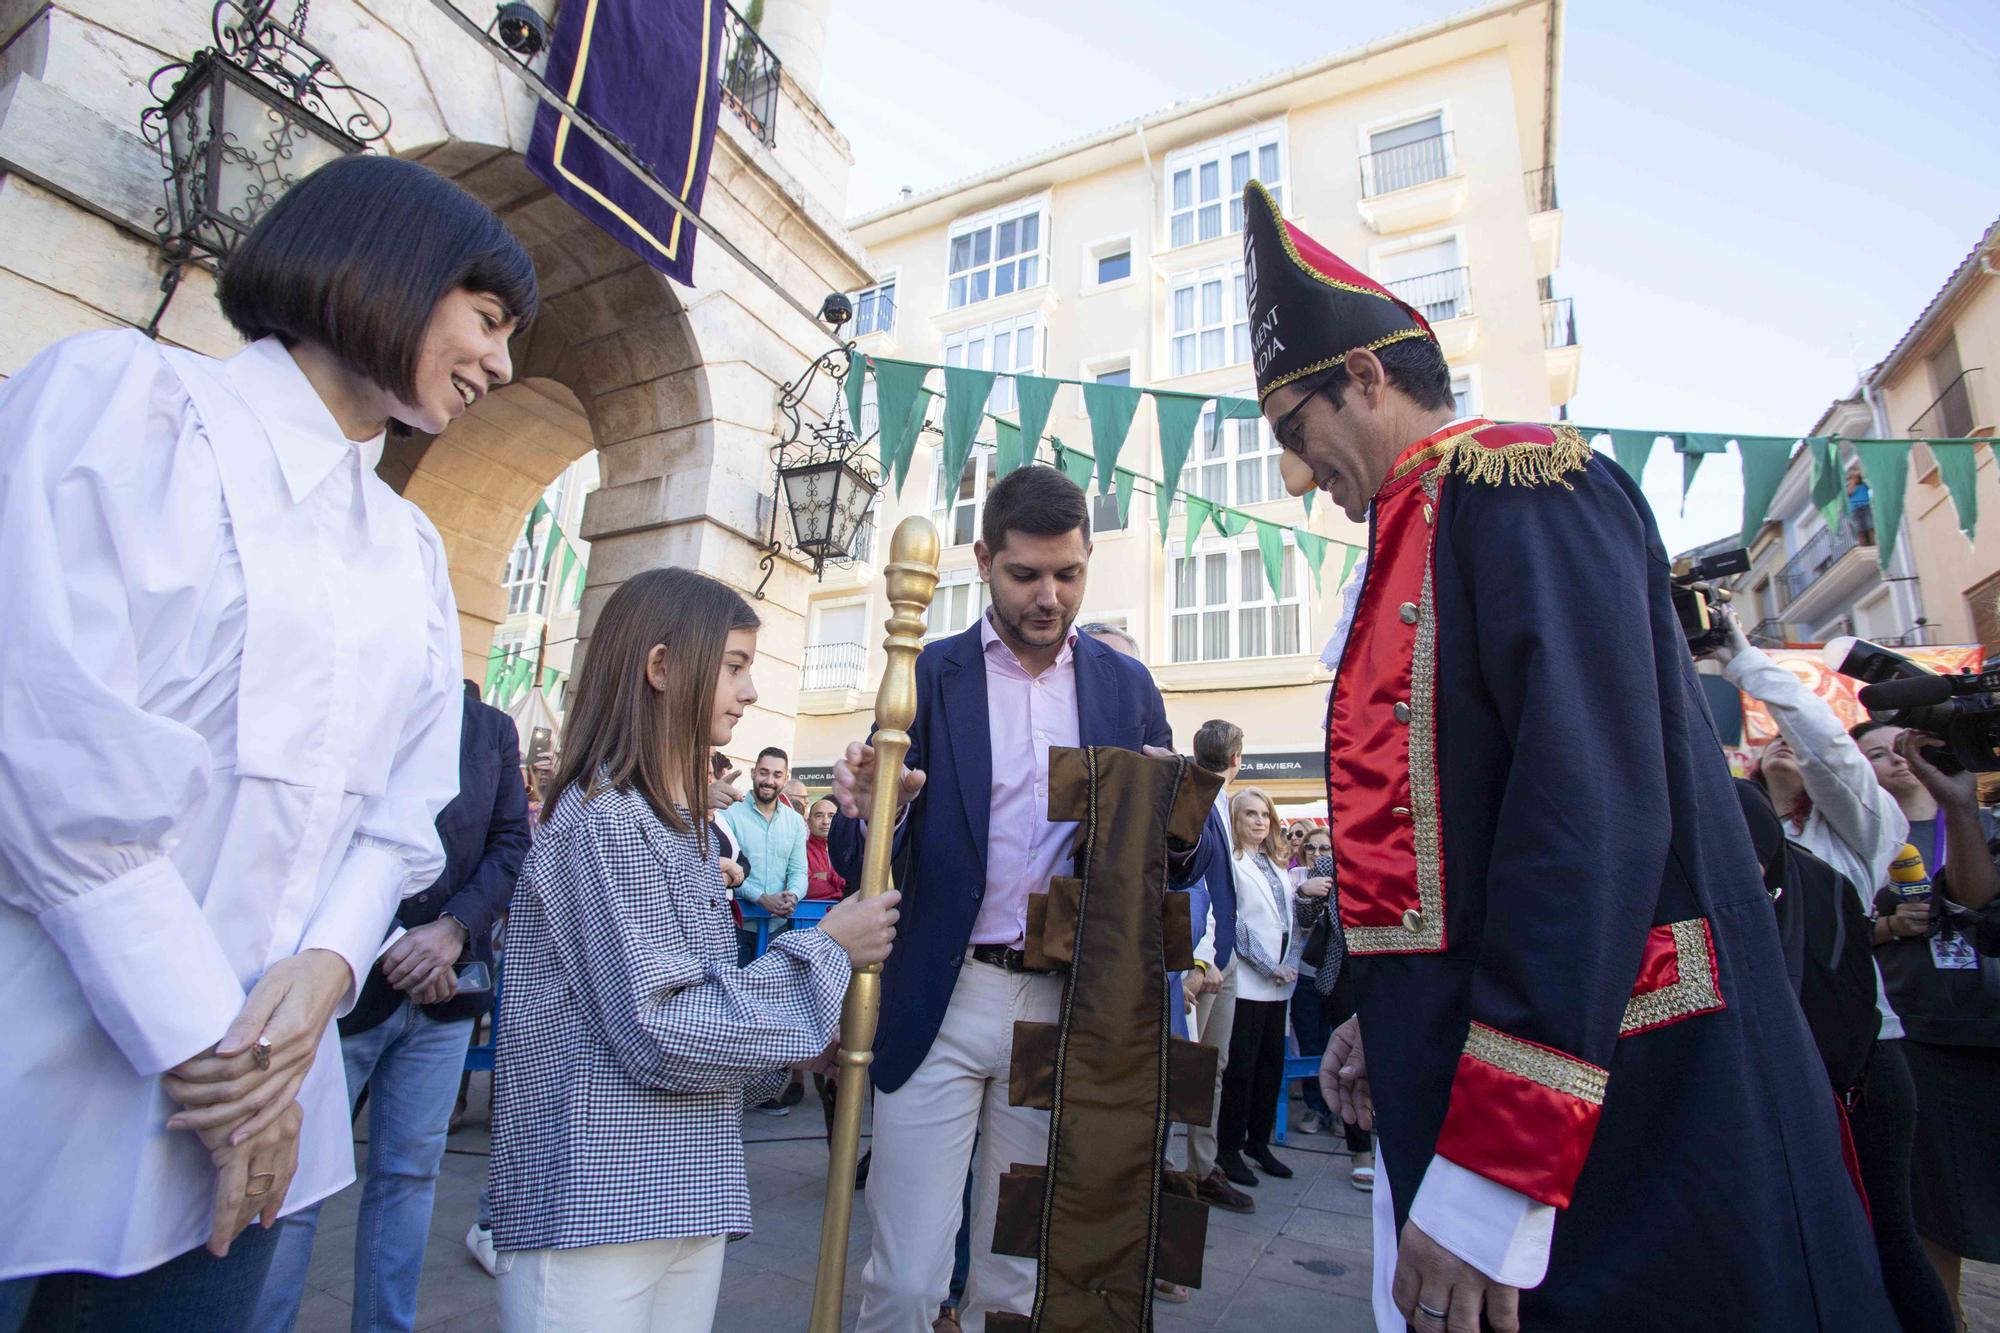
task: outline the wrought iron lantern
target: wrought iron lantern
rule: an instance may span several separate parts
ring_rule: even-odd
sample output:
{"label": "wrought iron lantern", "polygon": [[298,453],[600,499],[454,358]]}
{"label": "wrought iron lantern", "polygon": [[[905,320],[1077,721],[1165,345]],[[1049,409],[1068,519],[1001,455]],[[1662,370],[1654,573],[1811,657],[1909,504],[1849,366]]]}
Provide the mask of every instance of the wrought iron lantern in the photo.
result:
{"label": "wrought iron lantern", "polygon": [[[760,566],[765,573],[754,594],[760,599],[784,545],[778,530],[780,509],[790,517],[792,547],[809,560],[816,577],[829,565],[863,557],[861,543],[880,484],[880,474],[848,421],[843,390],[847,375],[854,372],[851,345],[831,350],[817,358],[800,377],[780,391],[779,407],[791,424],[787,436],[773,448],[776,476],[769,536]],[[804,416],[805,399],[822,373],[832,381],[834,407],[828,415],[808,426]],[[821,318],[837,329],[852,315],[851,303],[837,293],[822,306]]]}
{"label": "wrought iron lantern", "polygon": [[388,134],[389,116],[381,102],[345,83],[330,59],[305,39],[309,0],[300,0],[289,24],[273,16],[274,0],[217,0],[210,22],[216,46],[155,71],[148,86],[159,103],[141,113],[141,133],[161,154],[166,205],[158,211],[156,230],[168,270],[162,283],[163,299],[146,332],[154,334],[187,264],[203,257],[222,264],[261,216],[295,182],[327,162],[362,151]]}

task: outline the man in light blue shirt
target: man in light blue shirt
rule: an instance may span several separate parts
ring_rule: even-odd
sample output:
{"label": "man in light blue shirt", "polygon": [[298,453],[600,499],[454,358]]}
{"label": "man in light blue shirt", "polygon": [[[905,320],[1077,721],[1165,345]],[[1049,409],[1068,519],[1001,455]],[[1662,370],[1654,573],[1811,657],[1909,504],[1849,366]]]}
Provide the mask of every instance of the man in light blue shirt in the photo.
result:
{"label": "man in light blue shirt", "polygon": [[[803,817],[781,797],[790,775],[788,756],[784,750],[769,746],[760,753],[752,774],[753,798],[733,803],[722,816],[748,862],[746,877],[735,891],[744,902],[757,903],[775,916],[784,917],[807,895],[807,828]],[[755,948],[754,932],[744,931],[740,938],[740,963],[750,962]]]}

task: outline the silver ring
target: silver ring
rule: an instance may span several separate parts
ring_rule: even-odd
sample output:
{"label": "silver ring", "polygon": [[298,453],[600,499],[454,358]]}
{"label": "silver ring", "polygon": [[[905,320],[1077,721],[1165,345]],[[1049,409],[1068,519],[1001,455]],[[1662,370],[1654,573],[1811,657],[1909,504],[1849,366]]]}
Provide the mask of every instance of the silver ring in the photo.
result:
{"label": "silver ring", "polygon": [[1415,1306],[1419,1313],[1441,1322],[1447,1318],[1447,1311],[1434,1309],[1418,1301]]}

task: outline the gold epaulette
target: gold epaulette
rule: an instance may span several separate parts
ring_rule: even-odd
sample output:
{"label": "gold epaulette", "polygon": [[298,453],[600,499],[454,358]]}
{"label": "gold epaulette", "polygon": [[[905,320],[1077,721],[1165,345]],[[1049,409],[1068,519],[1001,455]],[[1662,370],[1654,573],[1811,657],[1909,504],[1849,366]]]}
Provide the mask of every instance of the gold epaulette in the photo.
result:
{"label": "gold epaulette", "polygon": [[1592,450],[1583,436],[1571,424],[1559,423],[1545,428],[1553,435],[1553,441],[1525,440],[1491,443],[1482,438],[1519,428],[1473,430],[1446,441],[1449,451],[1448,465],[1455,475],[1480,484],[1532,486],[1555,484],[1573,490],[1569,477],[1587,467]]}

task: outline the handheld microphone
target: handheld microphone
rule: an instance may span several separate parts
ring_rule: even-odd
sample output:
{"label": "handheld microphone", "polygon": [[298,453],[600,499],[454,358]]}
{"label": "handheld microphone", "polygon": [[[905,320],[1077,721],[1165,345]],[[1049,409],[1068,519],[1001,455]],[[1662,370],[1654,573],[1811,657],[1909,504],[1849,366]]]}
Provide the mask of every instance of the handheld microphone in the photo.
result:
{"label": "handheld microphone", "polygon": [[1863,686],[1858,692],[1859,702],[1872,712],[1887,712],[1916,707],[1930,707],[1948,702],[1954,693],[1951,677],[1939,675],[1897,679]]}

